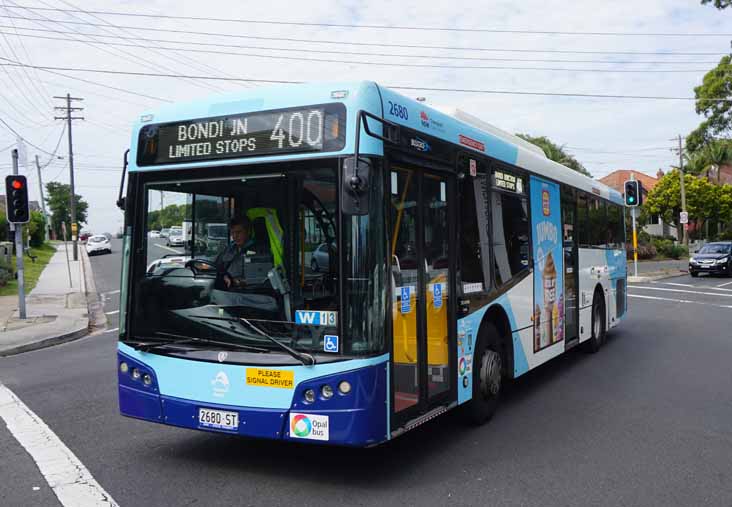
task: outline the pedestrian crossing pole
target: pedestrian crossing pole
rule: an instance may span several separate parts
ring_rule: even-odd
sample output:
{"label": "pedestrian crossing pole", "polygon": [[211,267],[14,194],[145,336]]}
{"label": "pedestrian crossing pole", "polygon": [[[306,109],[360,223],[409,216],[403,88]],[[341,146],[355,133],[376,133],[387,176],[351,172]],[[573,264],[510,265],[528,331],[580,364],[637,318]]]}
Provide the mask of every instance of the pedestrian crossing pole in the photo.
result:
{"label": "pedestrian crossing pole", "polygon": [[[637,277],[638,275],[638,254],[637,235],[636,218],[637,206],[633,206],[631,209],[632,223],[633,245],[634,269],[634,276]],[[634,182],[634,175],[631,171],[630,180]]]}
{"label": "pedestrian crossing pole", "polygon": [[[22,223],[14,224],[16,252],[16,266],[18,289],[19,306],[18,307],[20,319],[26,319],[26,304],[25,297],[24,274],[24,251],[22,235]],[[13,148],[12,153],[13,175],[18,175],[18,150]],[[9,204],[10,195],[6,195],[6,204]],[[7,206],[8,210],[11,207]]]}

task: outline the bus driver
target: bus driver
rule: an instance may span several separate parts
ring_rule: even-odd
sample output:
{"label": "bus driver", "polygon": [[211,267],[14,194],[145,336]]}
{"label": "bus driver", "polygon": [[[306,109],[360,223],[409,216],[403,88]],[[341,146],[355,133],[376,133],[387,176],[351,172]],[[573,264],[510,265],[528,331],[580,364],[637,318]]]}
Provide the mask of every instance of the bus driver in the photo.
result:
{"label": "bus driver", "polygon": [[247,254],[251,255],[255,244],[252,232],[252,223],[246,216],[239,216],[231,219],[229,224],[230,226],[231,243],[217,256],[215,262],[219,275],[223,277],[223,283],[227,289],[234,288],[243,288],[246,284],[246,262]]}

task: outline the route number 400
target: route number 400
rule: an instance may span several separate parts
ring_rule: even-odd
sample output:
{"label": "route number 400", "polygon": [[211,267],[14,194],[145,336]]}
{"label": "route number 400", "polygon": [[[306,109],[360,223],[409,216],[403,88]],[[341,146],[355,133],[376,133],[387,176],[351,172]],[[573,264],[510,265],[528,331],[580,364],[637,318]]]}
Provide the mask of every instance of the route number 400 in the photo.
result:
{"label": "route number 400", "polygon": [[388,101],[389,107],[389,114],[408,121],[408,112],[407,108],[399,104],[396,104],[391,101]]}

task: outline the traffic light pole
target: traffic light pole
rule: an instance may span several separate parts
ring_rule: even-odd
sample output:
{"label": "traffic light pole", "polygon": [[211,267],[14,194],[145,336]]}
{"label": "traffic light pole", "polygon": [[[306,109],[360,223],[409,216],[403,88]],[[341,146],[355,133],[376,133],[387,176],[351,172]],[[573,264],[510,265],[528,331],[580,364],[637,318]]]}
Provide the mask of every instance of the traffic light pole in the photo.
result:
{"label": "traffic light pole", "polygon": [[[637,277],[638,275],[638,251],[637,238],[636,215],[637,207],[631,207],[632,224],[633,244],[634,270],[634,276]],[[634,180],[634,176],[631,171],[630,178],[632,182]]]}
{"label": "traffic light pole", "polygon": [[[25,289],[24,284],[24,251],[22,237],[22,224],[15,224],[16,264],[19,304],[19,311],[20,319],[26,319]],[[13,175],[18,175],[18,150],[14,149],[12,152]],[[10,198],[9,194],[6,198],[6,202]]]}

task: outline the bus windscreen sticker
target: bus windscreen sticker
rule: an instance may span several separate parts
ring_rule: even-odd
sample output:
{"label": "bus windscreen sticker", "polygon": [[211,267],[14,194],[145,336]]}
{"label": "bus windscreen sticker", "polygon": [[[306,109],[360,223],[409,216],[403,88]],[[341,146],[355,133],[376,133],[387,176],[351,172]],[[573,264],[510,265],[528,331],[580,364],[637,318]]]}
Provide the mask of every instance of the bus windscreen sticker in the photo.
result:
{"label": "bus windscreen sticker", "polygon": [[411,312],[411,301],[410,286],[405,287],[401,287],[401,292],[400,290],[401,295],[400,300],[401,298],[401,313],[404,314]]}
{"label": "bus windscreen sticker", "polygon": [[306,325],[323,326],[334,327],[337,325],[337,312],[333,311],[319,311],[297,310],[295,316],[295,324]]}
{"label": "bus windscreen sticker", "polygon": [[535,269],[534,270],[534,353],[563,340],[564,336],[564,298],[562,277],[557,275],[563,273],[563,246],[559,232],[561,227],[560,188],[557,184],[532,176],[531,181],[531,212],[534,240],[533,244]]}
{"label": "bus windscreen sticker", "polygon": [[335,353],[339,353],[339,337],[336,335],[324,335],[324,344],[323,348],[324,352]]}
{"label": "bus windscreen sticker", "polygon": [[443,285],[440,283],[434,283],[432,285],[433,305],[435,309],[440,309],[443,304]]}

